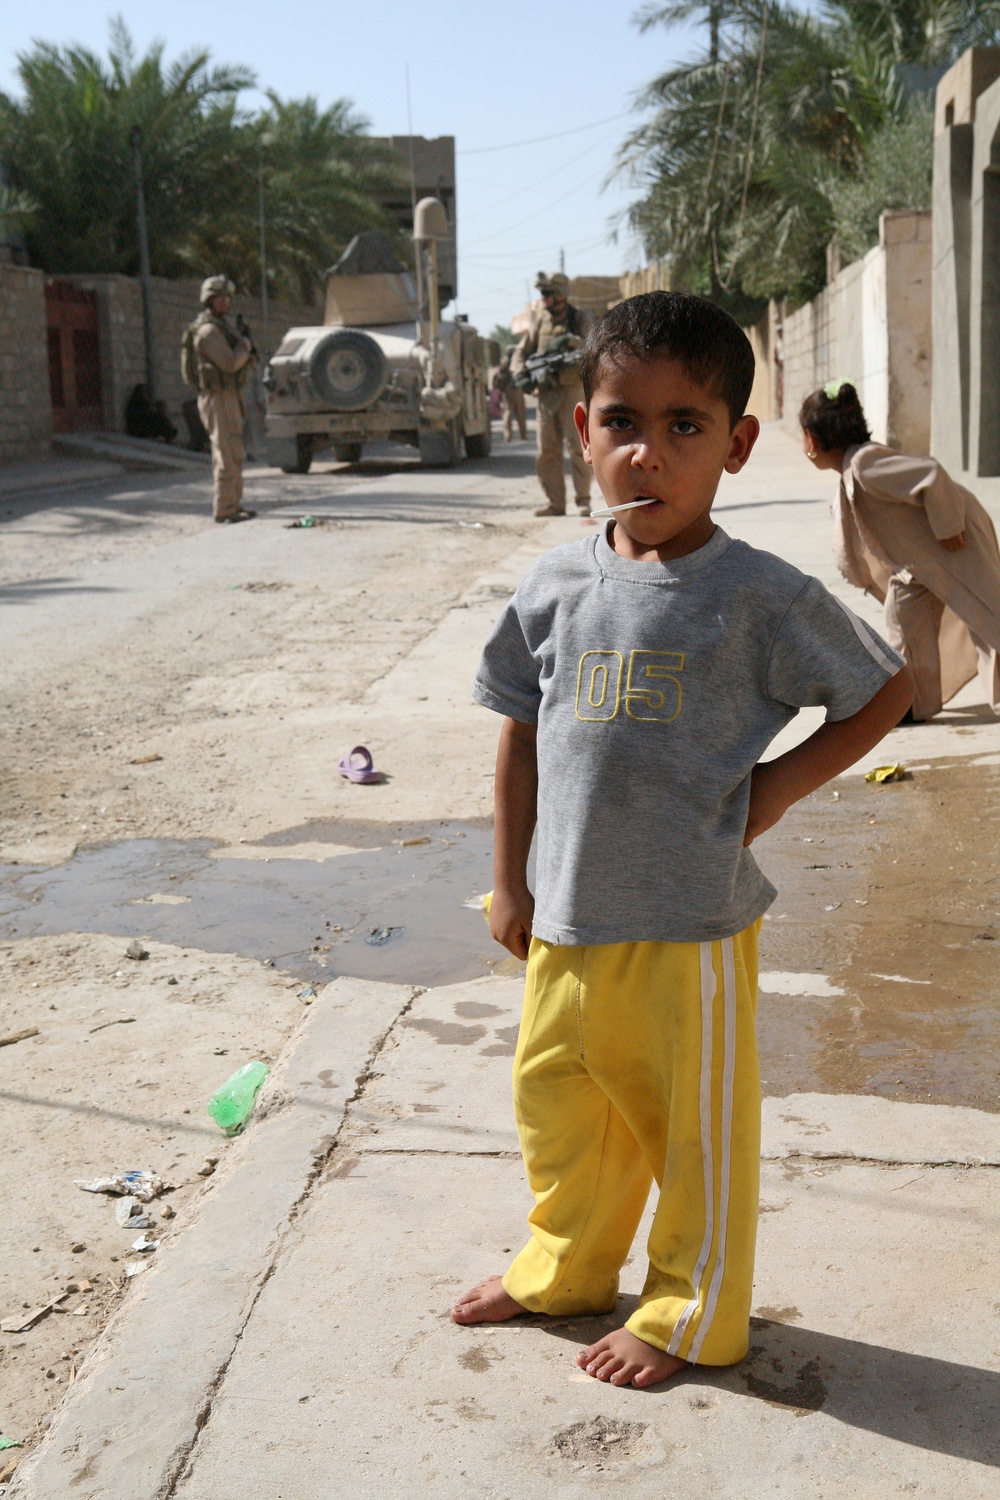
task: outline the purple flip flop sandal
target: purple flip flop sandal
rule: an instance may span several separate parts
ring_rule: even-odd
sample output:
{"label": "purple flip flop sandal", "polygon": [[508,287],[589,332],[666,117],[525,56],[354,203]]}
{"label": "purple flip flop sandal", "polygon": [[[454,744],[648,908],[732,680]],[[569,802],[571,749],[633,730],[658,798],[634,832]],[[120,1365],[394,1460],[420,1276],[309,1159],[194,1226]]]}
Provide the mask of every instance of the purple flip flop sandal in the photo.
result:
{"label": "purple flip flop sandal", "polygon": [[[372,757],[366,746],[358,745],[337,761],[339,773],[351,782],[365,784],[378,783],[382,781],[382,773],[374,769]],[[361,757],[361,764],[355,764],[355,757]]]}

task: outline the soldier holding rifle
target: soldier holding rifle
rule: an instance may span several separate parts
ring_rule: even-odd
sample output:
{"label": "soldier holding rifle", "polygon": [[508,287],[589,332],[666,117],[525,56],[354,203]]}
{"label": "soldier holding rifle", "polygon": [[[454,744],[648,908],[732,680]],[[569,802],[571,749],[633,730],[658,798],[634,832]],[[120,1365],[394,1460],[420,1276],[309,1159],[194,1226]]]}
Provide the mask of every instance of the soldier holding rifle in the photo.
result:
{"label": "soldier holding rifle", "polygon": [[533,314],[531,325],[513,356],[510,369],[519,388],[537,391],[538,456],[535,467],[548,504],[534,513],[541,517],[566,515],[566,495],[563,449],[568,445],[577,508],[583,516],[590,513],[590,471],[585,461],[572,414],[583,393],[576,365],[576,352],[582,344],[585,331],[583,314],[568,301],[569,280],[562,272],[549,275],[540,271],[535,284],[541,295],[542,310]]}
{"label": "soldier holding rifle", "polygon": [[242,507],[244,450],[243,433],[245,416],[243,393],[256,353],[246,322],[238,317],[235,331],[227,321],[235,286],[223,275],[208,277],[201,286],[202,311],[185,332],[182,348],[182,372],[187,383],[197,386],[199,414],[210,438],[214,479],[214,520],[221,524],[232,524],[253,518],[255,512]]}

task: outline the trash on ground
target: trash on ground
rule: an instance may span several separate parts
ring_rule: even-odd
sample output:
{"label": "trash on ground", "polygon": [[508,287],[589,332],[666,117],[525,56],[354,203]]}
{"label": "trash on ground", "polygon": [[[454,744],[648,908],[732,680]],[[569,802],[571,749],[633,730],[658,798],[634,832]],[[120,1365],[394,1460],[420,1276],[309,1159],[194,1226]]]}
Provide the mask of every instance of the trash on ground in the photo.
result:
{"label": "trash on ground", "polygon": [[140,1253],[156,1251],[159,1247],[159,1241],[149,1240],[144,1234],[131,1245],[132,1250]]}
{"label": "trash on ground", "polygon": [[877,767],[865,774],[865,782],[883,784],[887,782],[900,781],[912,778],[904,763],[894,763]]}
{"label": "trash on ground", "polygon": [[128,1024],[133,1023],[138,1019],[134,1016],[126,1016],[116,1018],[100,1023],[96,1026],[90,1028],[90,1033],[93,1034],[103,1029],[120,1024]]}
{"label": "trash on ground", "polygon": [[208,1105],[208,1112],[220,1127],[229,1135],[240,1133],[252,1111],[257,1093],[268,1074],[268,1068],[263,1062],[253,1061],[238,1069],[212,1096]]}
{"label": "trash on ground", "polygon": [[148,1203],[165,1191],[167,1185],[161,1177],[151,1171],[130,1170],[95,1179],[91,1182],[75,1181],[75,1185],[82,1190],[90,1192],[101,1192],[118,1195],[131,1195],[141,1203]]}
{"label": "trash on ground", "polygon": [[327,519],[308,514],[304,516],[286,524],[286,529],[311,529],[323,525],[329,524]]}
{"label": "trash on ground", "polygon": [[312,986],[306,986],[297,992],[297,997],[301,1000],[310,1000],[316,997],[316,992]]}
{"label": "trash on ground", "polygon": [[388,926],[386,927],[374,927],[369,930],[369,934],[365,939],[365,943],[370,946],[377,947],[383,946],[405,931],[404,926]]}
{"label": "trash on ground", "polygon": [[132,939],[127,946],[125,952],[125,956],[130,959],[138,961],[148,959],[149,953],[137,939]]}
{"label": "trash on ground", "polygon": [[0,1451],[23,1446],[20,1441],[0,1434]]}
{"label": "trash on ground", "polygon": [[470,898],[462,903],[463,908],[482,912],[488,915],[491,905],[493,892],[492,891]]}
{"label": "trash on ground", "polygon": [[145,1261],[128,1263],[125,1268],[125,1276],[130,1279],[135,1276],[140,1274],[148,1268],[149,1262]]}
{"label": "trash on ground", "polygon": [[11,1045],[40,1034],[39,1028],[35,1027],[29,1027],[2,1037],[0,1037],[0,1047]]}
{"label": "trash on ground", "polygon": [[[351,782],[361,784],[373,784],[383,781],[382,773],[374,769],[371,752],[363,745],[357,745],[351,751],[340,758],[337,763],[339,773]],[[360,764],[355,764],[355,757],[360,757]]]}
{"label": "trash on ground", "polygon": [[135,1196],[129,1195],[120,1198],[115,1207],[115,1219],[119,1226],[137,1229],[144,1229],[150,1226],[151,1220]]}
{"label": "trash on ground", "polygon": [[430,844],[432,840],[430,836],[427,835],[403,840],[399,843],[401,848]]}
{"label": "trash on ground", "polygon": [[63,1292],[45,1304],[0,1322],[0,1331],[15,1334],[28,1331],[66,1300],[69,1292]]}
{"label": "trash on ground", "polygon": [[484,529],[484,523],[478,522],[459,521],[459,526],[468,529]]}
{"label": "trash on ground", "polygon": [[136,765],[142,765],[162,761],[163,757],[158,753],[153,753],[141,757],[135,758],[130,760],[129,764]]}

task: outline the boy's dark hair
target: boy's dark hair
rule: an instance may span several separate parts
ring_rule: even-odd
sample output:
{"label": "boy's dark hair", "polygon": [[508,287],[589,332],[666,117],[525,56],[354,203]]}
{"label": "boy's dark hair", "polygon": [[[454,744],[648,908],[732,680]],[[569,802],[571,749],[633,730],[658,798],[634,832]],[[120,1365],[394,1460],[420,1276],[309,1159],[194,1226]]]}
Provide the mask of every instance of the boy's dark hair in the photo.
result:
{"label": "boy's dark hair", "polygon": [[745,333],[730,315],[706,299],[684,292],[655,291],[628,298],[605,313],[590,331],[583,346],[579,369],[588,406],[604,365],[630,355],[646,361],[659,356],[677,360],[691,376],[728,405],[732,428],[744,413],[753,383],[755,364],[753,350]]}
{"label": "boy's dark hair", "polygon": [[848,381],[839,384],[833,397],[828,396],[825,388],[818,389],[806,397],[801,406],[799,414],[800,425],[818,444],[823,451],[839,450],[870,441],[870,433],[856,388]]}

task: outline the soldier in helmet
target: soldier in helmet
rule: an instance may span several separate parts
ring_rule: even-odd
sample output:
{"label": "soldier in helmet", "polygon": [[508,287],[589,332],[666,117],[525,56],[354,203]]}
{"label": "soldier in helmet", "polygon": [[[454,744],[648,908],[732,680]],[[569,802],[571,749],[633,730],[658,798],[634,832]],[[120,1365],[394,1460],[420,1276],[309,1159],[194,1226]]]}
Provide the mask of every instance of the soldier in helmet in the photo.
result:
{"label": "soldier in helmet", "polygon": [[[548,504],[534,513],[539,516],[565,515],[566,493],[564,469],[564,444],[568,446],[577,509],[584,515],[590,514],[590,470],[584,459],[573,415],[575,407],[582,398],[582,386],[575,367],[567,367],[558,373],[551,384],[538,388],[537,451],[536,470]],[[582,344],[585,330],[583,314],[568,301],[569,279],[562,272],[549,275],[540,271],[535,284],[541,295],[541,311],[533,314],[531,325],[514,354],[511,364],[512,375],[523,380],[525,363],[533,354],[576,349]]]}
{"label": "soldier in helmet", "polygon": [[253,518],[255,512],[242,508],[244,448],[243,435],[245,412],[242,392],[248,378],[255,353],[251,339],[233,329],[226,320],[235,288],[224,275],[208,277],[202,284],[200,295],[202,311],[186,331],[182,348],[182,367],[185,379],[198,386],[198,411],[210,439],[214,478],[214,518],[217,523],[230,524]]}

